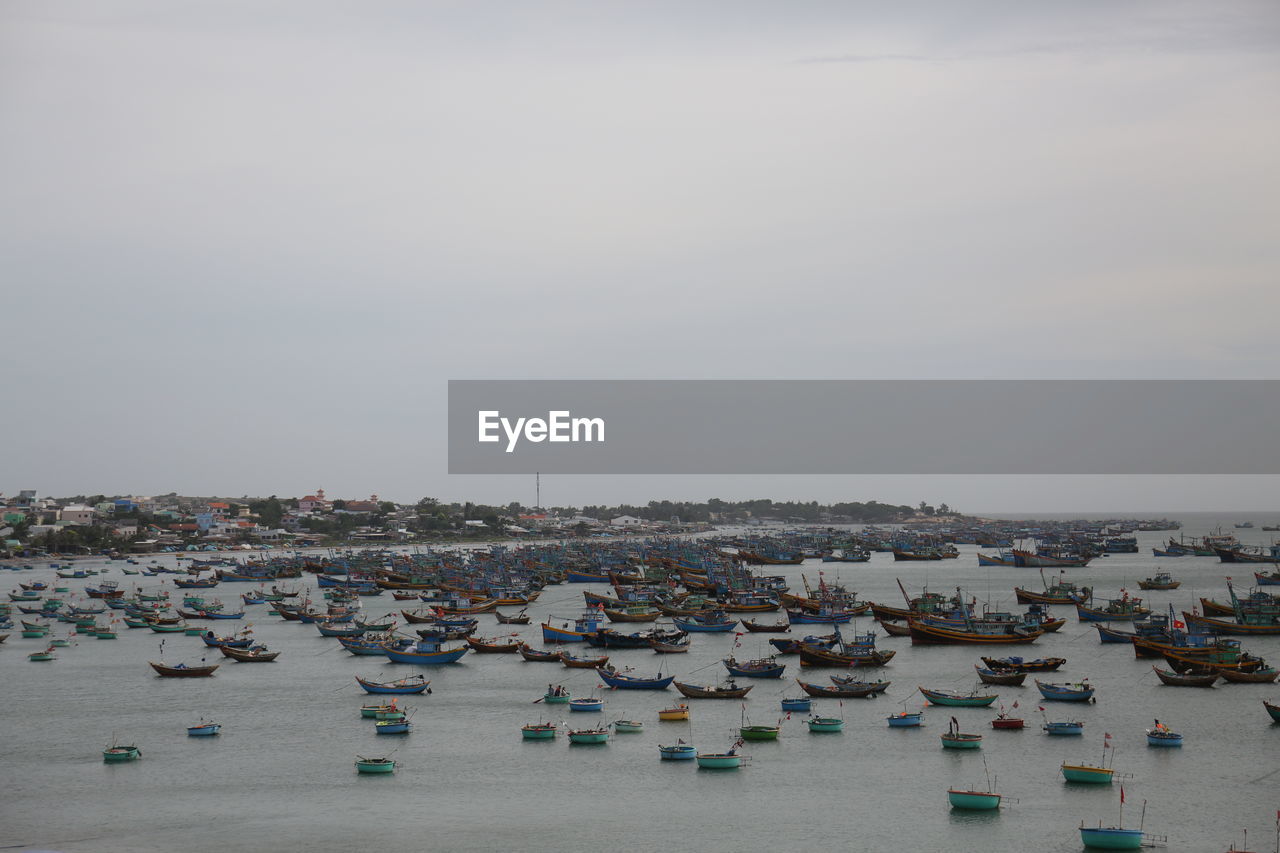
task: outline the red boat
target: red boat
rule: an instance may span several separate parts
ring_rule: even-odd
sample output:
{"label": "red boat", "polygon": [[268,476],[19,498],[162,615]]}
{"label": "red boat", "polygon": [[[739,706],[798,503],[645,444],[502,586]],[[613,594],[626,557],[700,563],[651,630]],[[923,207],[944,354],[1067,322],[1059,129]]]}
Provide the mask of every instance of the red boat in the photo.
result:
{"label": "red boat", "polygon": [[1011,730],[1023,729],[1025,725],[1024,719],[1009,716],[1007,712],[1001,710],[996,717],[991,722],[992,729]]}

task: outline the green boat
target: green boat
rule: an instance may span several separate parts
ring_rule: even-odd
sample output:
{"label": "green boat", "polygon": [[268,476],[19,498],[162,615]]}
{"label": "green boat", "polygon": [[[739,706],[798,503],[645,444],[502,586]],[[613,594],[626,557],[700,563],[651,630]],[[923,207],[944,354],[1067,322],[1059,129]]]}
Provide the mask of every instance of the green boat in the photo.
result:
{"label": "green boat", "polygon": [[824,733],[841,732],[845,723],[844,719],[813,716],[807,722],[809,731],[815,733]]}
{"label": "green boat", "polygon": [[401,721],[406,719],[406,712],[402,709],[398,708],[392,704],[384,707],[376,709],[374,715],[374,719],[382,721]]}
{"label": "green boat", "polygon": [[1127,829],[1116,827],[1098,827],[1094,828],[1081,826],[1080,831],[1082,842],[1086,848],[1100,849],[1129,850],[1141,849],[1144,841],[1144,832],[1140,829]]}
{"label": "green boat", "polygon": [[948,789],[948,796],[950,804],[953,808],[971,810],[990,810],[998,808],[1002,799],[1002,795],[996,793],[958,790],[954,789]]}
{"label": "green boat", "polygon": [[571,698],[570,693],[562,688],[556,688],[562,692],[549,691],[543,695],[543,701],[549,704],[567,704]]}
{"label": "green boat", "polygon": [[536,724],[528,724],[522,727],[522,735],[523,739],[535,740],[550,739],[554,739],[558,732],[556,724],[552,723],[538,723]]}
{"label": "green boat", "polygon": [[103,750],[103,759],[105,763],[113,763],[133,761],[140,758],[140,750],[134,745],[129,745],[125,746],[112,746]]}
{"label": "green boat", "polygon": [[613,723],[615,732],[620,733],[638,733],[643,731],[644,722],[635,720],[618,720]]}
{"label": "green boat", "polygon": [[571,743],[578,744],[603,744],[608,742],[609,731],[607,727],[596,729],[570,730],[568,733],[568,738]]}
{"label": "green boat", "polygon": [[68,647],[72,644],[70,640],[65,638],[58,638],[50,641],[50,647],[54,647],[61,648]]}
{"label": "green boat", "polygon": [[762,741],[777,740],[780,733],[780,726],[745,725],[739,728],[740,737],[746,741]]}
{"label": "green boat", "polygon": [[361,715],[363,718],[376,719],[378,712],[389,709],[393,706],[381,704],[370,704],[361,706]]}
{"label": "green boat", "polygon": [[35,662],[47,662],[55,660],[56,657],[52,651],[44,651],[42,652],[35,652],[28,655],[30,661]]}
{"label": "green boat", "polygon": [[[169,624],[159,624],[154,622],[149,624],[153,631],[159,633],[185,633],[191,626],[185,623]],[[201,631],[197,630],[197,636]]]}
{"label": "green boat", "polygon": [[109,629],[95,631],[96,638],[100,640],[113,640],[118,638],[117,632]]}
{"label": "green boat", "polygon": [[713,769],[739,769],[742,765],[744,757],[733,751],[726,753],[699,753],[696,757],[697,763],[700,768]]}
{"label": "green boat", "polygon": [[45,637],[49,632],[46,630],[22,630],[21,637],[29,639],[36,639]]}
{"label": "green boat", "polygon": [[354,765],[360,774],[385,774],[392,773],[397,766],[395,761],[389,757],[371,758],[366,758],[358,755]]}

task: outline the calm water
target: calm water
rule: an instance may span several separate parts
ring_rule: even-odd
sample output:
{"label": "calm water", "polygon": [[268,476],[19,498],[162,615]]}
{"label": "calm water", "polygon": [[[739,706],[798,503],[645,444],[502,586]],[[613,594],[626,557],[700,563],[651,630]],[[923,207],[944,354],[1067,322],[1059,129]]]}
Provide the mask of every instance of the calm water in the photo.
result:
{"label": "calm water", "polygon": [[[885,698],[814,702],[815,710],[847,719],[843,734],[811,735],[797,714],[776,743],[747,744],[753,763],[741,772],[700,771],[690,762],[659,762],[655,746],[682,738],[710,751],[730,745],[743,710],[739,701],[693,701],[693,723],[659,723],[655,712],[679,699],[675,691],[607,692],[604,715],[572,714],[535,703],[549,681],[565,680],[576,696],[596,687],[596,675],[503,655],[469,656],[453,667],[420,669],[432,679],[433,695],[400,700],[414,710],[415,731],[406,737],[379,736],[357,710],[365,700],[352,675],[394,679],[419,669],[350,655],[311,626],[284,622],[259,605],[246,616],[259,639],[284,652],[276,664],[224,664],[213,679],[160,680],[145,663],[156,658],[160,634],[122,628],[118,641],[81,640],[49,664],[30,664],[25,655],[42,643],[13,634],[0,648],[4,796],[0,801],[0,848],[72,851],[324,851],[375,846],[396,851],[665,849],[758,850],[1077,851],[1079,821],[1115,823],[1119,787],[1067,786],[1057,770],[1063,760],[1097,762],[1104,732],[1113,733],[1116,769],[1127,772],[1124,824],[1136,826],[1145,799],[1147,831],[1167,834],[1169,851],[1223,851],[1248,827],[1253,849],[1270,849],[1274,816],[1280,805],[1280,725],[1271,725],[1260,700],[1280,698],[1277,685],[1233,685],[1207,690],[1164,687],[1127,646],[1104,645],[1075,619],[1021,653],[1069,659],[1056,681],[1088,677],[1098,689],[1096,705],[1048,703],[1050,719],[1084,718],[1085,738],[1051,738],[1040,733],[1035,686],[997,689],[1005,705],[1018,701],[1029,727],[1021,732],[992,732],[987,709],[933,709],[923,730],[889,730],[884,717],[923,704],[916,685],[967,690],[981,649],[973,647],[912,648],[904,637],[880,640],[900,652],[882,674],[894,682]],[[900,602],[895,577],[914,595],[924,583],[941,592],[957,586],[993,604],[1012,608],[1015,584],[1039,588],[1037,571],[977,567],[974,547],[962,547],[960,559],[939,564],[893,563],[890,554],[840,568],[839,579],[870,600]],[[711,684],[724,674],[718,660],[733,651],[733,635],[696,635],[691,654],[663,657],[646,650],[611,651],[614,662]],[[541,717],[580,724],[626,717],[645,720],[645,733],[616,735],[606,747],[522,741],[518,728]],[[1158,566],[1149,549],[1170,534],[1138,534],[1143,553],[1102,558],[1067,575],[1106,594],[1135,586]],[[1186,609],[1202,595],[1224,599],[1227,567],[1208,557],[1160,561],[1184,582],[1180,591],[1147,593],[1151,606]],[[544,590],[530,626],[501,626],[483,615],[481,635],[518,630],[540,647],[538,621],[548,613],[570,616],[582,608],[582,584]],[[1000,792],[1016,800],[997,813],[952,812],[945,797],[948,786],[985,787],[984,757]],[[781,694],[795,695],[796,658],[782,682],[758,680],[745,708],[754,723],[776,722]],[[985,734],[981,752],[942,751],[937,740],[953,712],[966,730]],[[394,748],[402,765],[392,777],[358,776],[351,765],[356,754],[380,755]],[[1156,716],[1187,736],[1181,751],[1146,747],[1144,731]],[[103,765],[100,750],[114,738],[141,746],[143,761]],[[199,638],[168,635],[166,658],[194,661],[206,653]],[[1270,516],[1184,517],[1188,536],[1247,518],[1272,523]],[[219,738],[188,739],[184,729],[202,716],[225,724]],[[838,564],[777,567],[799,587],[802,571],[813,582]],[[1246,639],[1246,648],[1280,662],[1280,638]],[[46,562],[36,571],[0,573],[7,584],[54,577]],[[738,656],[766,654],[766,640],[747,635]],[[215,591],[229,605],[248,585],[224,584]],[[365,598],[368,614],[395,610],[395,601]],[[153,586],[158,579],[124,577],[115,563],[108,577]],[[1272,534],[1236,530],[1246,542],[1261,543]],[[822,683],[833,670],[806,670],[804,678]]]}

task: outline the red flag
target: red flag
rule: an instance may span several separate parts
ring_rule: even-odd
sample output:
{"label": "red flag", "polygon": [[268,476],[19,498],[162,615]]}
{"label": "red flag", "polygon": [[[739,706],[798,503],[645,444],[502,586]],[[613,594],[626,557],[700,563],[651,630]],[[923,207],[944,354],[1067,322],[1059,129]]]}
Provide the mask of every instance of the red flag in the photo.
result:
{"label": "red flag", "polygon": [[1185,630],[1185,623],[1178,620],[1174,620],[1173,625],[1176,629],[1181,630]]}
{"label": "red flag", "polygon": [[1125,801],[1125,795],[1123,786],[1121,786],[1120,791],[1120,801],[1123,805]]}
{"label": "red flag", "polygon": [[1018,702],[1016,701],[1011,705],[1011,710],[1017,708],[1018,706]]}
{"label": "red flag", "polygon": [[1045,710],[1044,706],[1038,706],[1038,710],[1044,712]]}

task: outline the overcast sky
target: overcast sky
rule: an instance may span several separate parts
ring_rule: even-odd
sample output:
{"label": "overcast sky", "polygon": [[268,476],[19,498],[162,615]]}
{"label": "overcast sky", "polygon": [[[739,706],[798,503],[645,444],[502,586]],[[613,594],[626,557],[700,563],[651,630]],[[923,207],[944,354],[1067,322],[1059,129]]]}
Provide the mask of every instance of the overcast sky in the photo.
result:
{"label": "overcast sky", "polygon": [[[331,495],[533,502],[529,481],[445,475],[445,382],[452,378],[1275,378],[1280,358],[1280,5],[1273,2],[790,2],[173,2],[8,0],[0,6],[0,255],[1,259],[0,491],[302,495],[322,485]],[[1278,478],[560,478],[544,475],[545,503],[576,504],[717,496],[948,502],[964,509],[1280,509]]]}

